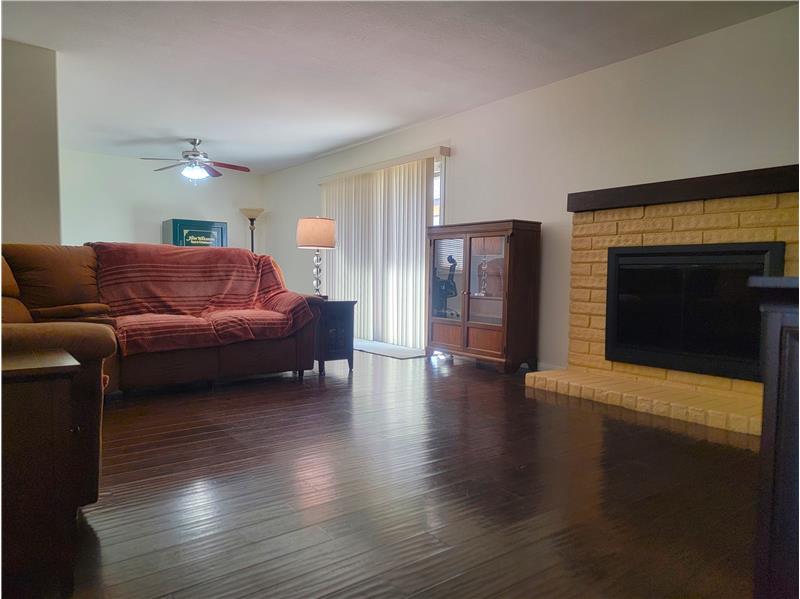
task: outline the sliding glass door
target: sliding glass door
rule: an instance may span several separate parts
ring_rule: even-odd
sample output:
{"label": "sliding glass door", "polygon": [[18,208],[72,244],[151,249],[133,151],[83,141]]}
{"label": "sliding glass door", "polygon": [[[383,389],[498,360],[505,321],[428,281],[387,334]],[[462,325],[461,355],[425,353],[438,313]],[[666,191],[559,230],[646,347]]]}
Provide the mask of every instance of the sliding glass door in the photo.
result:
{"label": "sliding glass door", "polygon": [[337,222],[337,249],[326,253],[327,265],[326,292],[333,299],[356,299],[355,337],[421,349],[425,345],[426,227],[430,219],[433,184],[433,159],[421,159],[362,174],[340,178],[322,185],[323,214]]}

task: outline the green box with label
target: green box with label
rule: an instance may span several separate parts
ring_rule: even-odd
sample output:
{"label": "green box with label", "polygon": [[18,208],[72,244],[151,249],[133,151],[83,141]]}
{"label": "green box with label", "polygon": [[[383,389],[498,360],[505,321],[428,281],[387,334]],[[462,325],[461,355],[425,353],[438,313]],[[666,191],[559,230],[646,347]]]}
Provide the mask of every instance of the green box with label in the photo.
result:
{"label": "green box with label", "polygon": [[162,222],[162,243],[179,246],[198,247],[227,247],[227,222],[221,222],[181,219],[169,219]]}

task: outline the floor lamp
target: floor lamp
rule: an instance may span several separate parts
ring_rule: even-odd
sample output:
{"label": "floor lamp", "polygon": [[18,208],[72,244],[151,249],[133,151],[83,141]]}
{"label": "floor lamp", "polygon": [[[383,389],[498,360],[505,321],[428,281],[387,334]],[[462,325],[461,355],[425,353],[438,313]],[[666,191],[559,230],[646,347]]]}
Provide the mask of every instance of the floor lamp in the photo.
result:
{"label": "floor lamp", "polygon": [[263,213],[265,209],[257,208],[241,208],[240,211],[249,221],[250,239],[250,246],[251,252],[254,252],[254,242],[255,222],[259,215]]}
{"label": "floor lamp", "polygon": [[296,237],[297,247],[303,249],[315,249],[313,261],[314,267],[312,271],[314,276],[313,281],[314,294],[320,296],[322,265],[321,249],[334,249],[336,244],[335,233],[335,221],[329,218],[317,217],[307,217],[298,219]]}

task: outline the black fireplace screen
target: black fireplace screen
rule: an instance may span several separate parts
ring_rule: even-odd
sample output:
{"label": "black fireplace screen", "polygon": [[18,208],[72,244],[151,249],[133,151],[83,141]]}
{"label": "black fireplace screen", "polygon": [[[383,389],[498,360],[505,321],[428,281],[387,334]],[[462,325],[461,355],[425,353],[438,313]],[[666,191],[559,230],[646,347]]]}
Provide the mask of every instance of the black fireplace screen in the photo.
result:
{"label": "black fireplace screen", "polygon": [[751,380],[759,380],[760,317],[757,296],[747,285],[748,277],[761,275],[780,276],[783,272],[784,243],[742,243],[734,244],[609,248],[606,329],[606,359],[673,369]]}

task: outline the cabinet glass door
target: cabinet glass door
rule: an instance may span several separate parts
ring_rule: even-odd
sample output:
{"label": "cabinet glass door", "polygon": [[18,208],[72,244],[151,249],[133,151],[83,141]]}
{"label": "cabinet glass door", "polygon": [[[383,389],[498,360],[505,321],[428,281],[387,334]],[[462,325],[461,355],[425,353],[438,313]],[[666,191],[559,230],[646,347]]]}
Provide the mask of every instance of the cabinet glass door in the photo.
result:
{"label": "cabinet glass door", "polygon": [[505,285],[505,236],[493,236],[489,237],[470,237],[469,307],[469,321],[474,322],[497,325],[503,325],[503,300]]}
{"label": "cabinet glass door", "polygon": [[450,239],[433,239],[433,250],[431,254],[432,263],[431,268],[432,277],[430,289],[431,316],[435,318],[443,318],[458,321],[462,319],[465,276],[464,259],[464,238],[454,238]]}

